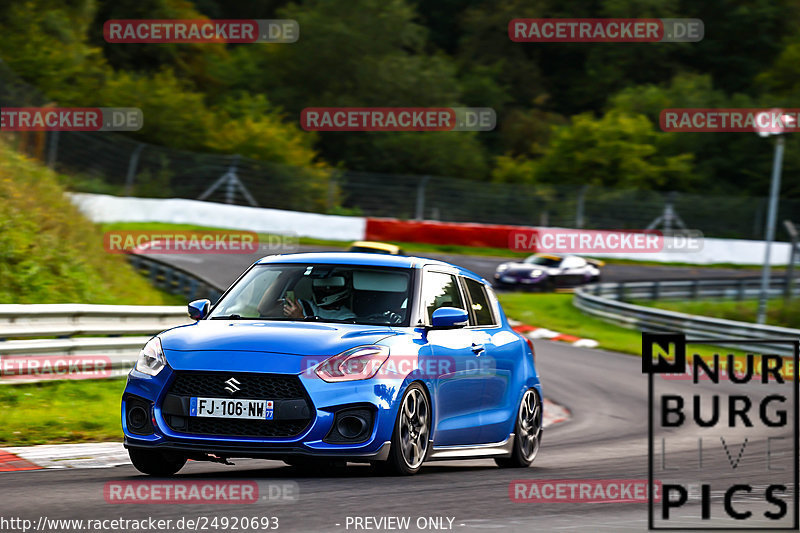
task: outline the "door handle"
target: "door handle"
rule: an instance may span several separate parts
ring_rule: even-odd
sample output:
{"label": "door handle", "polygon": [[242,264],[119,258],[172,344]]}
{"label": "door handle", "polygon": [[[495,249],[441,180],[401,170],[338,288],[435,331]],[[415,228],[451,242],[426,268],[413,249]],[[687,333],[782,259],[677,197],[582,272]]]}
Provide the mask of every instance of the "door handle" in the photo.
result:
{"label": "door handle", "polygon": [[485,346],[482,344],[472,343],[472,351],[477,354],[479,355],[485,351]]}

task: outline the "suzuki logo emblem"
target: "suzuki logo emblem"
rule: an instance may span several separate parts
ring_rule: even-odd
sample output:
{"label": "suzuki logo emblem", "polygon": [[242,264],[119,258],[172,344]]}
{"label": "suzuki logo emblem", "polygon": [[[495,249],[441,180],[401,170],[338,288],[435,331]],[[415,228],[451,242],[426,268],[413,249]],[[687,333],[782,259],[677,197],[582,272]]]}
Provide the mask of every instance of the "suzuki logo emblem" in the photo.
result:
{"label": "suzuki logo emblem", "polygon": [[229,394],[233,395],[240,390],[240,383],[234,378],[232,377],[225,382],[226,385],[225,390],[229,392]]}

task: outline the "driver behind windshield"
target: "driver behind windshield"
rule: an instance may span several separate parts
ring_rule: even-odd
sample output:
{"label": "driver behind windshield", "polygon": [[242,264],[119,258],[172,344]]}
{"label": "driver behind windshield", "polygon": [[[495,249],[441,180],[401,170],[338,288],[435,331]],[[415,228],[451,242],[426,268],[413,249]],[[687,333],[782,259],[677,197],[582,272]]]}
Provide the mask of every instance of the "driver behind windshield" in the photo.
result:
{"label": "driver behind windshield", "polygon": [[297,298],[293,299],[287,296],[284,303],[283,312],[284,316],[300,319],[310,316],[315,316],[321,319],[342,320],[356,319],[355,313],[345,305],[353,292],[343,276],[332,276],[327,278],[316,278],[312,280],[312,287],[313,301],[303,300]]}

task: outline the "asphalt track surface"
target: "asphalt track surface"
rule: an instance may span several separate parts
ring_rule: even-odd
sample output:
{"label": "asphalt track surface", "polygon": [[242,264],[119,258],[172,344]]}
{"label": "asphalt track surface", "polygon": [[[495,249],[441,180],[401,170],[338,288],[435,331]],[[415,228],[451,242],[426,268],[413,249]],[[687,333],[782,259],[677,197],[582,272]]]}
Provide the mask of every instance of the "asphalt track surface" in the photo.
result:
{"label": "asphalt track surface", "polygon": [[[154,518],[169,519],[208,517],[279,517],[279,531],[365,531],[348,525],[348,517],[411,517],[410,531],[433,531],[417,527],[418,518],[444,517],[445,529],[451,517],[453,531],[647,531],[647,503],[514,502],[508,492],[514,480],[593,479],[646,479],[648,470],[647,378],[642,373],[640,358],[546,341],[536,341],[537,365],[547,397],[571,410],[571,420],[546,429],[538,458],[529,469],[500,469],[490,460],[427,463],[415,477],[381,477],[365,465],[352,465],[343,470],[305,474],[278,461],[236,460],[236,467],[191,461],[176,477],[185,480],[255,480],[261,485],[294,482],[299,490],[297,501],[233,504],[109,504],[102,493],[106,482],[146,480],[131,466],[97,469],[12,472],[0,474],[0,516],[26,518],[37,524],[40,517],[74,519]],[[790,408],[788,427],[755,433],[740,428],[715,428],[702,433],[693,426],[654,432],[658,453],[662,436],[666,439],[665,467],[679,470],[661,471],[661,454],[656,457],[656,479],[686,483],[694,481],[712,483],[712,520],[702,525],[716,527],[733,525],[722,518],[721,491],[732,483],[750,483],[757,487],[780,482],[792,488],[791,441],[793,412]],[[781,392],[791,398],[791,385],[713,385],[654,379],[658,392],[669,390],[690,394],[700,386],[705,401],[712,392],[733,393],[746,389],[755,404],[769,392]],[[234,278],[249,263],[233,264],[230,255],[227,270],[215,262],[195,263],[192,269],[224,284]],[[737,498],[734,505],[757,515],[776,508],[764,503],[763,496],[756,492],[749,498]],[[684,520],[683,526],[698,525],[700,502],[694,497],[672,516]],[[749,438],[736,469],[719,444],[723,436],[735,458],[745,438]],[[766,436],[785,437],[772,443],[772,467],[785,469],[767,471]],[[459,262],[478,271],[492,263],[489,259],[478,258]],[[703,436],[705,453],[702,471],[698,469],[698,436]],[[762,520],[749,527],[772,527],[777,524]],[[44,531],[72,531],[68,529],[50,529]]]}
{"label": "asphalt track surface", "polygon": [[[154,255],[160,260],[182,268],[227,288],[248,266],[265,255],[286,252],[344,251],[343,250],[324,246],[301,245],[287,250],[275,249],[265,249],[260,253],[252,254],[198,255],[190,254]],[[631,281],[711,279],[741,277],[759,277],[760,271],[753,269],[711,268],[684,266],[668,266],[625,264],[608,264],[602,268],[602,281],[612,282]],[[498,265],[513,260],[506,257],[476,256],[430,253],[423,256],[456,264],[473,271],[490,281]],[[781,271],[773,268],[773,275],[778,275]]]}

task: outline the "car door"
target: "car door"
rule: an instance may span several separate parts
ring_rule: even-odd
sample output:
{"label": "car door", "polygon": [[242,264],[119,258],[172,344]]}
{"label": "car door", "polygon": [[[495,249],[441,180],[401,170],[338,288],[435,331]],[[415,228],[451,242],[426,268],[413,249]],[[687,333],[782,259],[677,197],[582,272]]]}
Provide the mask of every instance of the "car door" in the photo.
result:
{"label": "car door", "polygon": [[477,343],[481,344],[484,350],[478,354],[480,360],[479,369],[482,384],[480,422],[481,430],[480,443],[496,443],[505,440],[513,430],[510,422],[516,413],[516,392],[519,388],[514,378],[519,376],[519,337],[502,327],[497,302],[490,288],[480,281],[465,276],[462,281],[468,300],[470,311],[470,327]]}
{"label": "car door", "polygon": [[[426,338],[430,352],[429,361],[421,361],[433,376],[432,392],[434,408],[434,442],[436,446],[465,445],[480,442],[480,416],[484,406],[482,401],[483,377],[480,373],[478,359],[482,354],[472,344],[477,344],[475,334],[469,327],[442,330],[426,330]],[[420,317],[430,326],[432,312],[441,307],[451,307],[467,309],[462,287],[455,273],[425,268],[423,272],[420,303]]]}

